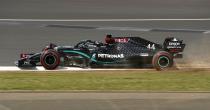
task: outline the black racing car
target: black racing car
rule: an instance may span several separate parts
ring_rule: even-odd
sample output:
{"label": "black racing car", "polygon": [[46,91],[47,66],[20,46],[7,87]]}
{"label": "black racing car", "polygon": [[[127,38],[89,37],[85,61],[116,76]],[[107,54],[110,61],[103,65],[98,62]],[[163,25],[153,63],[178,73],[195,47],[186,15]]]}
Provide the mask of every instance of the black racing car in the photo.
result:
{"label": "black racing car", "polygon": [[166,38],[163,45],[158,44],[139,37],[112,37],[111,35],[107,35],[105,39],[106,43],[102,43],[97,41],[87,40],[82,41],[78,43],[74,46],[56,46],[55,44],[51,44],[45,47],[42,51],[38,53],[28,54],[21,54],[20,57],[22,58],[14,63],[19,67],[34,67],[38,65],[42,65],[46,69],[51,70],[55,69],[59,66],[69,66],[92,67],[148,67],[153,67],[159,70],[167,69],[168,68],[173,67],[174,62],[174,58],[182,58],[182,53],[185,47],[185,44],[183,44],[183,41],[173,37]]}

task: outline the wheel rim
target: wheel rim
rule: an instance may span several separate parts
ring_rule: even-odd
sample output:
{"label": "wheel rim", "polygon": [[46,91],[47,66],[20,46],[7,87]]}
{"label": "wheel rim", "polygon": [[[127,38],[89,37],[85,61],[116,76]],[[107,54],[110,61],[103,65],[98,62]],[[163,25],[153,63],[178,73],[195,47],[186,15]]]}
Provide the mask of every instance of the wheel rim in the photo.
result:
{"label": "wheel rim", "polygon": [[170,63],[170,62],[169,58],[165,56],[160,56],[162,57],[159,57],[158,61],[158,65],[163,68],[168,67]]}
{"label": "wheel rim", "polygon": [[55,56],[51,55],[47,55],[45,58],[45,63],[48,65],[53,65],[56,61],[56,60]]}

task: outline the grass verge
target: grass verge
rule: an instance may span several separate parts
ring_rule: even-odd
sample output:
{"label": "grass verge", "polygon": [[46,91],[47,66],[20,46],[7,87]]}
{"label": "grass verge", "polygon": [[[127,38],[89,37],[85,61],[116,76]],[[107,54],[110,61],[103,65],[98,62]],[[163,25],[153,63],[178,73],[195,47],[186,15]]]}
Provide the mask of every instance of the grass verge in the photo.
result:
{"label": "grass verge", "polygon": [[179,70],[177,71],[160,71],[162,72],[156,71],[79,71],[71,72],[73,71],[67,72],[0,72],[0,90],[98,90],[102,91],[117,90],[126,90],[149,91],[210,91],[210,70]]}

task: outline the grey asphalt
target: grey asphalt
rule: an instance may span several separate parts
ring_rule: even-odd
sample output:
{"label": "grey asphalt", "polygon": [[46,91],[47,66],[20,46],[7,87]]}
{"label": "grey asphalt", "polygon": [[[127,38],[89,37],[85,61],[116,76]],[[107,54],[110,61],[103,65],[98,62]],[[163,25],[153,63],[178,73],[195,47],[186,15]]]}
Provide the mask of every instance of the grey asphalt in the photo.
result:
{"label": "grey asphalt", "polygon": [[[179,29],[202,30],[210,30],[210,21],[148,21],[118,22],[10,22],[2,21],[0,24],[0,48],[1,52],[0,57],[0,66],[14,66],[13,62],[19,58],[19,53],[37,52],[41,51],[44,47],[50,43],[55,43],[58,45],[74,45],[79,41],[87,39],[96,40],[104,42],[104,38],[106,34],[111,34],[114,36],[139,36],[158,43],[162,44],[165,38],[169,36],[178,38],[183,39],[187,46],[184,52],[184,60],[176,61],[182,63],[187,63],[188,65],[195,66],[199,64],[203,66],[209,65],[210,60],[208,48],[210,45],[210,33],[194,32],[186,32],[182,31],[178,32],[162,31],[141,31],[141,30],[145,29]],[[65,27],[53,27],[48,25],[60,25]],[[119,30],[126,28],[134,28],[134,30]],[[99,27],[103,29],[95,29],[91,27]],[[118,28],[117,30],[113,30],[113,27]],[[135,32],[136,28],[140,30]],[[106,29],[102,28],[106,27]]]}
{"label": "grey asphalt", "polygon": [[209,110],[210,106],[209,104],[210,100],[210,93],[0,93],[0,110],[196,110],[200,109],[205,110]]}

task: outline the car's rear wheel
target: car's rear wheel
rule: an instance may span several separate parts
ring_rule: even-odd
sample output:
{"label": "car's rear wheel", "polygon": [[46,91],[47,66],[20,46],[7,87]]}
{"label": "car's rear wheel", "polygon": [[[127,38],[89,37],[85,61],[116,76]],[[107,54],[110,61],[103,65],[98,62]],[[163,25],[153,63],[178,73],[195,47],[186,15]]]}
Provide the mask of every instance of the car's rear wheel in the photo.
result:
{"label": "car's rear wheel", "polygon": [[161,71],[159,70],[163,70],[171,68],[173,65],[173,56],[169,53],[165,51],[160,51],[156,53],[153,57],[152,62],[153,66],[155,69]]}
{"label": "car's rear wheel", "polygon": [[60,57],[58,53],[54,50],[50,50],[52,49],[48,50],[47,50],[43,52],[40,58],[41,63],[44,68],[50,70],[56,69],[59,65],[60,63]]}

